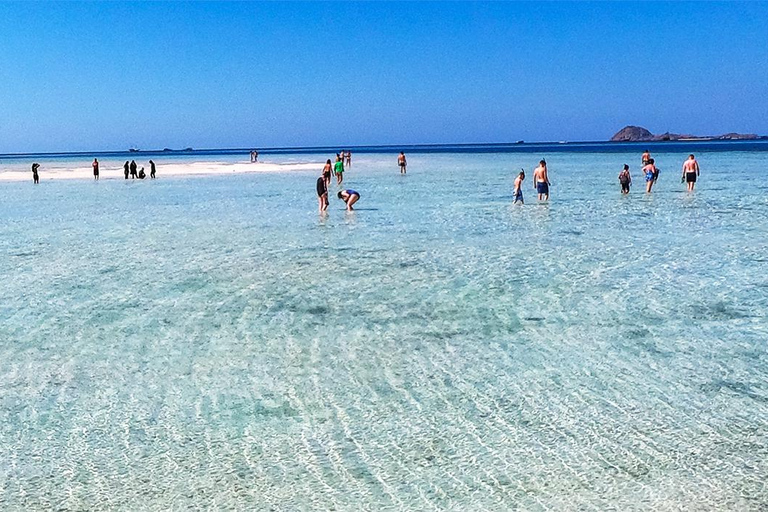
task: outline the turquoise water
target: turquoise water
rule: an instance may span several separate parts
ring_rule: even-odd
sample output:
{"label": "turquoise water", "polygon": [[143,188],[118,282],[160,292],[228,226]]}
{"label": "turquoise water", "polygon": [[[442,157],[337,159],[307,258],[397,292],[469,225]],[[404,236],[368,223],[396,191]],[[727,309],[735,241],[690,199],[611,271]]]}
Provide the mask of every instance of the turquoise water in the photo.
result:
{"label": "turquoise water", "polygon": [[[145,510],[229,509],[248,510],[764,510],[768,505],[768,245],[767,152],[713,152],[699,155],[703,175],[694,195],[686,194],[678,178],[684,154],[655,154],[662,172],[654,194],[645,196],[636,164],[640,154],[558,153],[549,156],[553,201],[537,206],[528,178],[525,207],[511,207],[513,177],[521,166],[530,171],[539,154],[411,154],[407,177],[398,176],[394,155],[356,155],[345,183],[362,193],[358,211],[347,214],[335,197],[327,217],[318,216],[313,173],[260,174],[147,181],[61,181],[0,184],[0,509]],[[621,197],[616,177],[623,162],[632,164],[636,183],[629,197]]]}

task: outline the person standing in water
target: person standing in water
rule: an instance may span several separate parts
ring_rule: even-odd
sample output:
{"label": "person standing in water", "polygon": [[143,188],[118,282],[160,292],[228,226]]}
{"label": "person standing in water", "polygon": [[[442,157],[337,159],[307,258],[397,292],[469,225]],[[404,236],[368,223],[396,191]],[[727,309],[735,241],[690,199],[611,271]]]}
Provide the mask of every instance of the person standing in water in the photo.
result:
{"label": "person standing in water", "polygon": [[398,157],[398,164],[401,174],[406,174],[407,170],[407,161],[405,156],[403,152],[401,151]]}
{"label": "person standing in water", "polygon": [[331,177],[333,170],[333,166],[330,159],[327,159],[322,171],[322,177],[323,177],[325,181],[326,187],[330,185]]}
{"label": "person standing in water", "polygon": [[694,189],[697,178],[700,174],[699,166],[693,154],[690,154],[688,158],[684,163],[682,169],[683,175],[683,179],[687,184],[687,191],[691,193]]}
{"label": "person standing in water", "polygon": [[41,164],[37,163],[33,163],[32,165],[33,181],[34,184],[39,184],[39,179],[38,170]]}
{"label": "person standing in water", "polygon": [[337,184],[339,185],[343,182],[343,178],[344,166],[340,156],[338,154],[334,166],[334,172],[337,178]]}
{"label": "person standing in water", "polygon": [[539,163],[539,166],[534,170],[533,181],[533,185],[537,192],[539,201],[543,200],[548,201],[549,199],[549,189],[550,183],[548,177],[548,173],[546,161],[542,159]]}
{"label": "person standing in water", "polygon": [[360,199],[359,193],[351,189],[347,189],[338,192],[337,197],[342,200],[346,203],[346,210],[351,211],[353,210],[352,206]]}
{"label": "person standing in water", "polygon": [[629,165],[625,164],[624,165],[623,169],[618,176],[618,179],[621,185],[621,193],[624,195],[629,194],[630,190],[631,181],[631,176],[629,170]]}
{"label": "person standing in water", "polygon": [[642,164],[644,166],[648,164],[651,158],[651,154],[650,154],[649,150],[646,149],[643,154],[641,158]]}
{"label": "person standing in water", "polygon": [[347,151],[346,154],[346,167],[349,168],[351,167],[351,158],[352,156],[351,151]]}
{"label": "person standing in water", "polygon": [[327,184],[324,172],[316,181],[316,189],[318,197],[319,208],[319,212],[322,213],[326,211],[329,205],[328,192]]}
{"label": "person standing in water", "polygon": [[150,177],[151,179],[155,179],[156,175],[156,166],[153,160],[149,160],[150,168],[151,166]]}
{"label": "person standing in water", "polygon": [[131,160],[130,165],[130,174],[132,179],[136,179],[137,175],[137,165],[134,160]]}
{"label": "person standing in water", "polygon": [[514,199],[513,204],[519,203],[524,204],[522,189],[522,185],[525,178],[525,172],[521,168],[521,172],[517,175],[519,176],[515,179],[514,186]]}
{"label": "person standing in water", "polygon": [[94,178],[95,180],[99,180],[99,163],[97,159],[95,158],[93,163],[92,163]]}
{"label": "person standing in water", "polygon": [[126,161],[124,164],[123,169],[124,167],[124,176],[126,180],[129,178],[129,161]]}
{"label": "person standing in water", "polygon": [[653,185],[658,177],[658,171],[655,166],[655,160],[652,158],[650,158],[647,164],[643,167],[642,171],[645,175],[646,187],[646,193],[651,193]]}

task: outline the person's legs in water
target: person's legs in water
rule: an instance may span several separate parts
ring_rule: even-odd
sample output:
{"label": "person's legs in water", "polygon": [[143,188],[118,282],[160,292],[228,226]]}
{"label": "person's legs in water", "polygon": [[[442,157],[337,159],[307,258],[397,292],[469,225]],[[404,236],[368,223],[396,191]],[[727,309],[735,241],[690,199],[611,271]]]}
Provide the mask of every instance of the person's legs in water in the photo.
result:
{"label": "person's legs in water", "polygon": [[360,197],[359,194],[352,194],[349,198],[347,202],[347,210],[353,210],[352,206],[358,201]]}

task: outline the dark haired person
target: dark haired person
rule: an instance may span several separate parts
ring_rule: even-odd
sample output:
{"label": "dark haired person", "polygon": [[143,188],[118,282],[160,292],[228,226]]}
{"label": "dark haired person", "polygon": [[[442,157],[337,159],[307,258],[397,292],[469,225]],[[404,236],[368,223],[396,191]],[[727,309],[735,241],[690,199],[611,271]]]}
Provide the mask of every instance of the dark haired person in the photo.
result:
{"label": "dark haired person", "polygon": [[323,168],[322,173],[322,177],[323,177],[325,181],[326,187],[330,185],[333,166],[330,159],[327,159],[326,163]]}
{"label": "dark haired person", "polygon": [[146,174],[144,168],[145,167],[141,167],[138,174],[138,178],[143,180],[144,179],[146,178]]}
{"label": "dark haired person", "polygon": [[651,157],[650,151],[646,149],[642,155],[641,159],[642,163],[643,166],[647,165],[650,161]]}
{"label": "dark haired person", "polygon": [[350,189],[338,191],[337,197],[345,202],[347,211],[351,211],[353,210],[352,206],[360,199],[359,193]]}
{"label": "dark haired person", "polygon": [[33,163],[32,165],[33,181],[34,184],[39,184],[39,179],[38,170],[41,164],[37,163]]}
{"label": "dark haired person", "polygon": [[131,160],[130,165],[130,174],[132,179],[136,179],[137,175],[137,165],[134,160]]}
{"label": "dark haired person", "polygon": [[646,187],[646,193],[651,193],[653,185],[658,177],[658,171],[655,165],[655,161],[652,157],[648,162],[648,164],[643,167],[642,171],[645,175]]}
{"label": "dark haired person", "polygon": [[334,172],[337,178],[337,184],[340,185],[343,181],[344,166],[341,158],[337,153],[336,161],[334,165]]}
{"label": "dark haired person", "polygon": [[150,177],[151,179],[155,179],[156,175],[156,166],[153,160],[149,160],[150,168],[151,166]]}
{"label": "dark haired person", "polygon": [[519,203],[524,204],[522,189],[522,185],[525,178],[525,173],[522,169],[514,183],[514,199],[513,204]]}
{"label": "dark haired person", "polygon": [[684,181],[687,183],[687,191],[691,193],[694,189],[697,178],[700,174],[699,166],[693,154],[690,154],[688,158],[684,163],[682,168]]}
{"label": "dark haired person", "polygon": [[125,161],[123,168],[124,168],[124,176],[126,180],[129,178],[129,161]]}
{"label": "dark haired person", "polygon": [[631,177],[629,170],[629,165],[624,164],[623,169],[618,176],[618,179],[621,185],[621,194],[629,194],[631,182],[632,182]]}
{"label": "dark haired person", "polygon": [[550,183],[548,177],[548,173],[546,161],[542,159],[539,163],[539,166],[534,170],[533,181],[534,187],[537,191],[539,201],[543,200],[548,201],[549,199],[549,189]]}
{"label": "dark haired person", "polygon": [[327,186],[328,182],[326,181],[325,172],[319,177],[317,178],[316,185],[316,189],[318,197],[319,208],[319,212],[322,213],[326,211],[329,205],[328,190]]}
{"label": "dark haired person", "polygon": [[407,161],[405,156],[403,152],[400,152],[400,153],[398,157],[398,165],[400,169],[401,174],[406,174],[407,172]]}
{"label": "dark haired person", "polygon": [[94,178],[95,180],[99,180],[99,163],[97,159],[95,158],[93,163],[92,163]]}

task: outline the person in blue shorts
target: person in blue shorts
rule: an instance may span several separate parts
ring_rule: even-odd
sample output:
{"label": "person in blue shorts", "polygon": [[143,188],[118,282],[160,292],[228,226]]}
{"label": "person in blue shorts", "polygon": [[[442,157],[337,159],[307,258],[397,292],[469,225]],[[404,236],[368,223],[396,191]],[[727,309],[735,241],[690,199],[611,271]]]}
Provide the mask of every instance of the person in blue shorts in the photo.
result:
{"label": "person in blue shorts", "polygon": [[345,202],[347,211],[351,211],[353,210],[352,206],[360,199],[360,194],[355,191],[350,189],[346,189],[338,192],[337,197]]}
{"label": "person in blue shorts", "polygon": [[518,176],[515,180],[514,185],[514,199],[513,204],[519,203],[524,204],[522,189],[522,185],[525,178],[525,173],[522,169]]}
{"label": "person in blue shorts", "polygon": [[533,181],[534,187],[537,191],[539,201],[543,200],[548,201],[549,199],[549,187],[550,183],[548,177],[548,171],[546,161],[542,159],[539,163],[539,166],[534,170]]}

